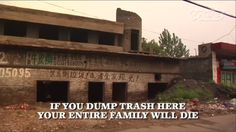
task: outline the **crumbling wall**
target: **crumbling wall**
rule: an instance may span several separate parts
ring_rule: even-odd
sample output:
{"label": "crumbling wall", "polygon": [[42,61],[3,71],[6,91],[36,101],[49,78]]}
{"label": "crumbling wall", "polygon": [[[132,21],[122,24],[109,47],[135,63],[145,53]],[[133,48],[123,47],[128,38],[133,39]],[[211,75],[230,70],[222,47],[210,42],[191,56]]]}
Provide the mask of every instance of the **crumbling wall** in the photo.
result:
{"label": "crumbling wall", "polygon": [[183,59],[180,64],[180,72],[181,74],[184,78],[193,79],[205,81],[212,81],[212,61],[211,57],[195,57],[193,58]]}
{"label": "crumbling wall", "polygon": [[179,59],[174,59],[161,57],[157,57],[145,55],[130,54],[122,53],[88,52],[81,51],[79,52],[74,51],[56,50],[41,50],[33,48],[26,48],[22,47],[20,48],[10,47],[12,48],[1,47],[0,53],[1,53],[0,65],[5,65],[13,67],[22,67],[45,68],[54,68],[73,69],[88,70],[107,71],[126,72],[149,73],[161,73],[174,74],[179,73]]}
{"label": "crumbling wall", "polygon": [[[88,81],[101,82],[105,82],[104,91],[105,89],[104,98],[104,102],[112,102],[112,82],[128,82],[128,100],[132,99],[136,96],[131,96],[138,93],[142,93],[142,99],[146,98],[146,82],[150,81],[154,81],[154,78],[152,74],[143,74],[118,72],[96,71],[71,70],[47,69],[20,68],[14,68],[10,67],[2,68],[1,66],[0,85],[0,104],[8,104],[22,102],[35,103],[37,96],[37,84],[36,86],[37,81],[69,81],[69,87],[68,100],[74,102],[88,102]],[[24,70],[21,76],[20,70]]]}
{"label": "crumbling wall", "polygon": [[[163,82],[167,83],[179,75],[179,60],[175,60],[168,58],[151,57],[136,55],[104,53],[82,52],[70,52],[63,50],[48,50],[39,48],[35,49],[23,47],[19,48],[11,47],[1,47],[0,52],[0,104],[8,104],[20,102],[24,102],[35,103],[37,98],[37,81],[43,80],[50,81],[69,81],[69,86],[68,101],[79,102],[88,102],[88,81],[97,82],[105,82],[104,102],[112,102],[112,82],[126,82],[128,86],[128,101],[135,101],[147,99],[148,82]],[[156,73],[160,74],[161,78],[157,80],[155,78]]]}
{"label": "crumbling wall", "polygon": [[131,51],[131,36],[132,30],[134,30],[138,31],[138,49],[135,51],[142,51],[141,41],[142,33],[142,20],[140,16],[133,12],[123,10],[119,8],[117,8],[116,17],[116,21],[124,23],[124,34],[122,39],[122,43],[125,51]]}

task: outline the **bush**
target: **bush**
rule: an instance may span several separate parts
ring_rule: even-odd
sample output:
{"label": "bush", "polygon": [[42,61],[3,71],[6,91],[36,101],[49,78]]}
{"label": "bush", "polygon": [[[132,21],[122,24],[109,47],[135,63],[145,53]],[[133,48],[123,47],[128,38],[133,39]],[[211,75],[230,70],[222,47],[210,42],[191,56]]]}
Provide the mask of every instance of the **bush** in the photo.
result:
{"label": "bush", "polygon": [[187,89],[183,87],[185,86],[179,85],[177,86],[176,87],[176,88],[171,91],[168,91],[164,93],[160,94],[156,97],[156,100],[163,102],[183,102],[185,100],[197,98],[200,100],[205,100],[212,99],[213,97],[213,95],[209,90],[200,88],[198,89]]}

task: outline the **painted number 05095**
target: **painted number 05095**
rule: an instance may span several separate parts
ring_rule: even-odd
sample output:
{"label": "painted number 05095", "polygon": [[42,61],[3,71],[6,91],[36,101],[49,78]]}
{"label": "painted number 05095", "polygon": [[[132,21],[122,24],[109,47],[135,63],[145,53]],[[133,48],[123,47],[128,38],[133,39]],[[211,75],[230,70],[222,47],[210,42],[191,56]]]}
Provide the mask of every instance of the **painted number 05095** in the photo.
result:
{"label": "painted number 05095", "polygon": [[18,68],[0,68],[0,77],[23,77],[27,78],[31,76],[31,74],[29,70],[30,69]]}

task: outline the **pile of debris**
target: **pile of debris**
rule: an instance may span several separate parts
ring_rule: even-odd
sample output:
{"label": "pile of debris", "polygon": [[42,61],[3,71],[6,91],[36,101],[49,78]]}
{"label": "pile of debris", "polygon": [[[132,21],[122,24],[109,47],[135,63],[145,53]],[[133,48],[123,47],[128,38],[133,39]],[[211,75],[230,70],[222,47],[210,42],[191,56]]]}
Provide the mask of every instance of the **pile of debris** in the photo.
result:
{"label": "pile of debris", "polygon": [[35,108],[26,103],[21,103],[19,104],[9,105],[4,107],[3,109],[8,110],[30,110],[35,109]]}
{"label": "pile of debris", "polygon": [[234,112],[235,114],[236,110],[236,98],[234,98],[230,100],[223,101],[219,101],[218,98],[216,98],[212,101],[206,102],[201,102],[197,99],[195,99],[188,101],[186,105],[187,105],[187,111],[198,111],[199,113],[206,114],[210,114],[212,116],[215,114],[226,113],[230,112]]}

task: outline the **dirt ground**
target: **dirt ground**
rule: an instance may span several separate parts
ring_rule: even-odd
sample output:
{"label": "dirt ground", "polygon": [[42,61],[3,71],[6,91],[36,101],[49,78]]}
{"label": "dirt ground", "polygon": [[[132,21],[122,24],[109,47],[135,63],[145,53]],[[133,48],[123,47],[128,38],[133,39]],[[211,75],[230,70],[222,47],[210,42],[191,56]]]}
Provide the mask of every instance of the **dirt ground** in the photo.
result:
{"label": "dirt ground", "polygon": [[229,110],[200,112],[200,120],[142,120],[75,120],[64,119],[60,120],[45,120],[47,119],[39,120],[37,113],[39,111],[50,111],[48,105],[36,105],[30,106],[26,105],[27,107],[23,105],[16,109],[10,107],[6,107],[0,106],[0,117],[1,121],[0,126],[0,130],[5,132],[12,131],[18,132],[19,131],[29,132],[38,131],[43,132],[41,131],[50,132],[57,131],[61,132],[68,131],[106,131],[120,131],[135,128],[143,128],[151,126],[161,126],[163,127],[171,125],[175,125],[188,124],[195,123],[203,121],[201,118],[209,117],[213,117],[217,116],[222,115],[236,114],[236,110]]}
{"label": "dirt ground", "polygon": [[196,121],[191,121],[178,123],[171,123],[167,126],[163,126],[159,125],[159,124],[142,128],[136,129],[135,128],[123,130],[119,131],[121,132],[156,132],[157,130],[161,132],[236,132],[236,114],[229,114],[225,115],[220,115],[212,117],[208,117],[202,118]]}

